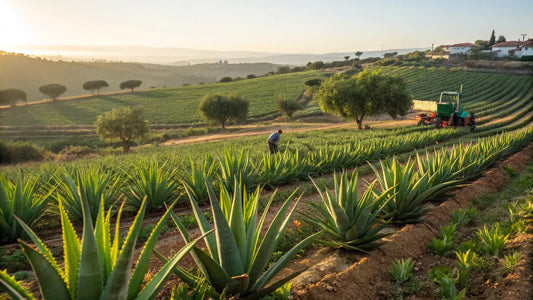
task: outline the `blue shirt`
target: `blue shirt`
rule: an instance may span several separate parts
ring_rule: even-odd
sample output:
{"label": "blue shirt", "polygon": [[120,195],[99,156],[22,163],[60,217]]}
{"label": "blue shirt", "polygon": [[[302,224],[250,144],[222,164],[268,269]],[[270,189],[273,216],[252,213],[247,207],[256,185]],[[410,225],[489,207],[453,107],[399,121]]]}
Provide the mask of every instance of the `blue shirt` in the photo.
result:
{"label": "blue shirt", "polygon": [[279,141],[280,137],[280,136],[278,132],[274,132],[269,136],[268,141],[270,143],[274,143]]}

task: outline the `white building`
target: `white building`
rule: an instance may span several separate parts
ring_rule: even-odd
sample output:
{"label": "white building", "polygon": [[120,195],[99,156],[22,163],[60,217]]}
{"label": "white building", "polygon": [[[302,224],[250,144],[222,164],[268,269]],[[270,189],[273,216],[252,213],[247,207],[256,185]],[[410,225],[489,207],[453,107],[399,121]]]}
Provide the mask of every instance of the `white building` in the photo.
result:
{"label": "white building", "polygon": [[528,40],[524,42],[520,45],[519,49],[514,52],[517,57],[520,58],[523,56],[533,56],[533,39],[528,39]]}
{"label": "white building", "polygon": [[507,42],[502,42],[494,45],[490,47],[493,53],[498,57],[505,57],[509,56],[509,52],[512,51],[516,52],[516,51],[520,49],[522,42],[518,41],[505,41]]}
{"label": "white building", "polygon": [[475,45],[471,43],[458,43],[460,44],[456,44],[449,46],[449,49],[450,55],[464,54],[470,52],[471,50]]}

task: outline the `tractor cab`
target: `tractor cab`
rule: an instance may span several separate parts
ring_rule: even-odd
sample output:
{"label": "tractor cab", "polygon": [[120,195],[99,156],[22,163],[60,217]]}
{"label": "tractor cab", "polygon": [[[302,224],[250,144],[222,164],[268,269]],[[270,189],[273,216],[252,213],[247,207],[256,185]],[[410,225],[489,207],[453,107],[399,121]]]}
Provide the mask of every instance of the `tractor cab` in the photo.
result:
{"label": "tractor cab", "polygon": [[440,98],[437,102],[437,115],[441,117],[441,119],[447,121],[455,113],[457,117],[464,118],[469,114],[463,110],[462,105],[462,93],[458,92],[441,92]]}
{"label": "tractor cab", "polygon": [[434,126],[437,128],[448,126],[470,126],[472,132],[475,128],[475,117],[467,112],[463,110],[462,103],[462,84],[461,86],[460,92],[442,92],[438,101],[437,102],[437,113],[434,122]]}

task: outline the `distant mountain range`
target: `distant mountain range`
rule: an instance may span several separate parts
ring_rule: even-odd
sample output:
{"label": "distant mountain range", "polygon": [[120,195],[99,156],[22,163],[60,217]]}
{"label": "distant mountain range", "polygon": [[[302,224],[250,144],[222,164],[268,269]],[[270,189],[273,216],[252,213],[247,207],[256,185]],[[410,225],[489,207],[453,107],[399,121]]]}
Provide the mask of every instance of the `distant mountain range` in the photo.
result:
{"label": "distant mountain range", "polygon": [[[166,64],[177,66],[204,63],[213,63],[224,61],[231,63],[257,63],[261,62],[288,65],[304,65],[309,62],[320,61],[328,62],[338,60],[344,60],[345,56],[355,57],[355,52],[345,52],[318,54],[301,53],[297,54],[245,51],[218,51],[181,48],[161,48],[141,46],[79,46],[67,45],[65,46],[19,46],[15,51],[39,56],[54,60],[79,61],[85,61],[104,60],[147,63]],[[409,49],[389,49],[381,51],[363,51],[361,58],[378,57],[383,53],[396,52],[403,54],[417,50],[427,50],[427,48],[413,48]]]}

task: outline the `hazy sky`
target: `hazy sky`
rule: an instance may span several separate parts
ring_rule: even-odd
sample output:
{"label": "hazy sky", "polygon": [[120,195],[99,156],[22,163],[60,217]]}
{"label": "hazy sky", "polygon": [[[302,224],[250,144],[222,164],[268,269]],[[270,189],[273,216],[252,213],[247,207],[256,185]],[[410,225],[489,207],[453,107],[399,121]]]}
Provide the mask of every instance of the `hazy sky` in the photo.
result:
{"label": "hazy sky", "polygon": [[140,45],[158,47],[175,47],[211,50],[244,50],[286,53],[316,53],[378,50],[383,43],[383,49],[428,47],[451,43],[472,42],[478,39],[488,39],[493,28],[497,35],[505,35],[508,40],[517,40],[522,32],[533,38],[533,0],[463,0],[304,0],[195,0],[0,0],[0,50],[10,50],[15,45]]}

